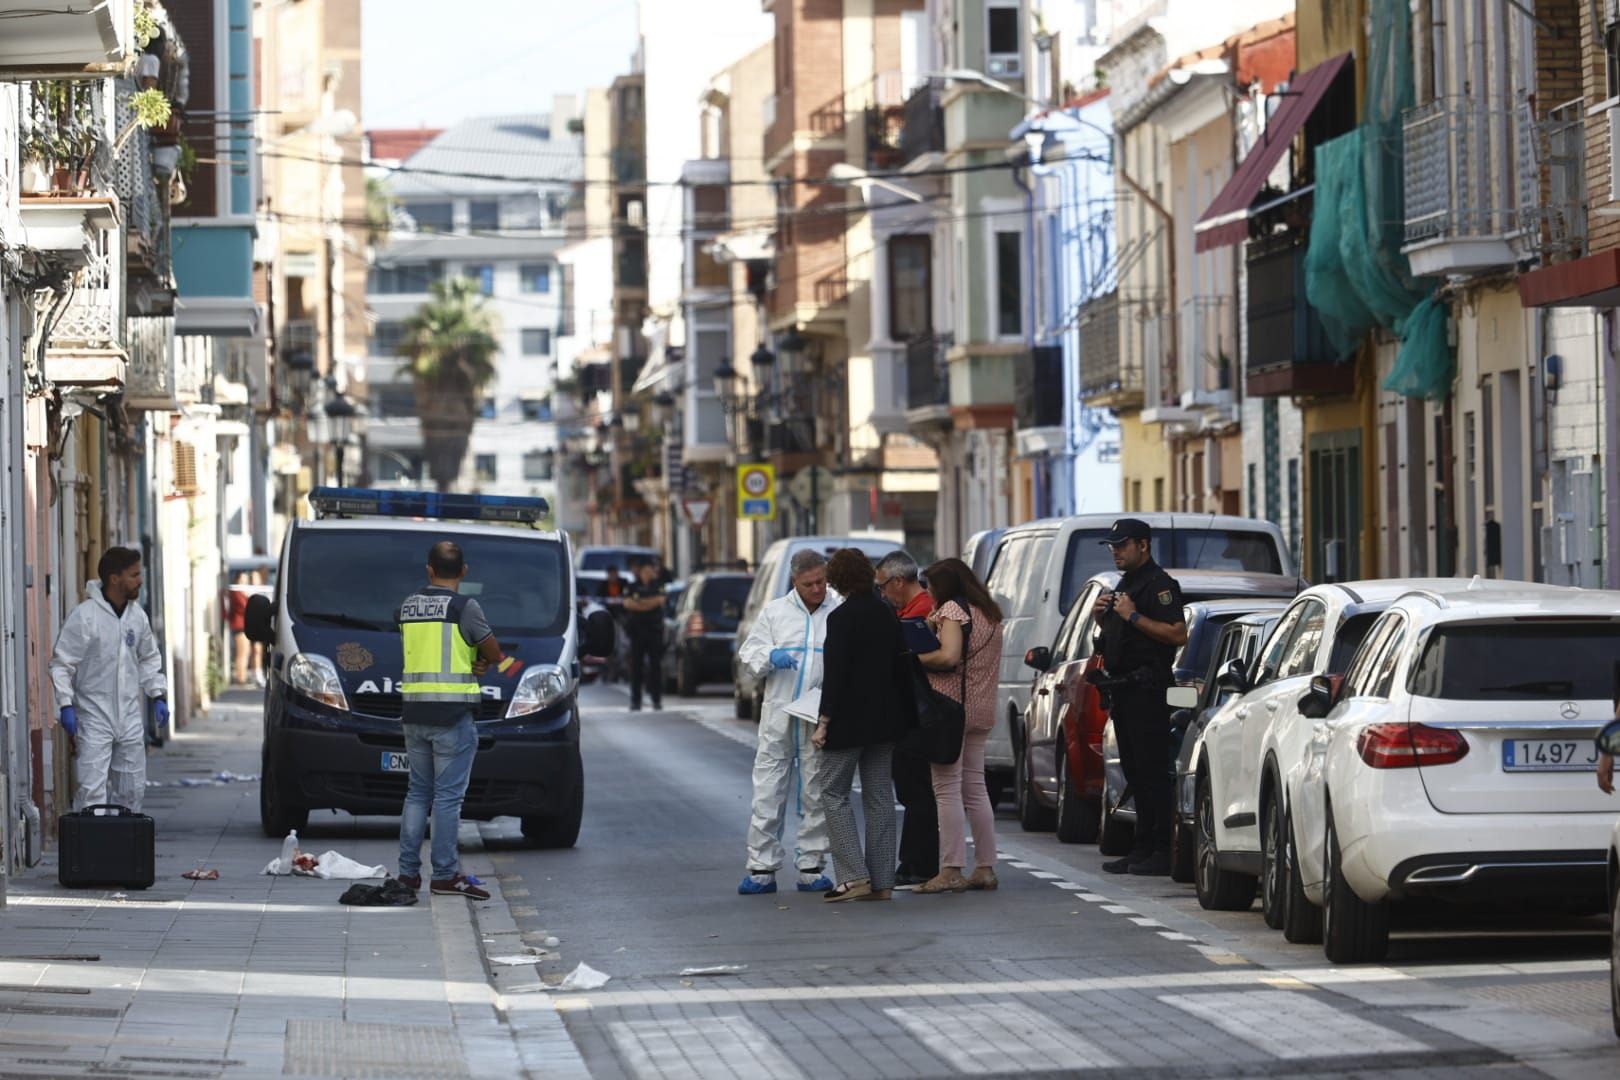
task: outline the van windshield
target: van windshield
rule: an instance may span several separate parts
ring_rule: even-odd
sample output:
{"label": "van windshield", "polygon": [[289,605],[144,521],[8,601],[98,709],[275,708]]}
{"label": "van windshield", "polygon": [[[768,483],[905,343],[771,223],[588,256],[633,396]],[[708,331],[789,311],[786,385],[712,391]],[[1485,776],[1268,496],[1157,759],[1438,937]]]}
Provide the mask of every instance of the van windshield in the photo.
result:
{"label": "van windshield", "polygon": [[512,537],[375,529],[304,530],[295,533],[289,565],[287,603],[293,618],[356,628],[396,631],[396,611],[406,597],[426,584],[426,550],[439,539],[453,539],[463,550],[469,571],[459,591],[477,599],[497,637],[558,637],[566,630],[570,614],[566,601],[569,581],[562,544],[513,531]]}
{"label": "van windshield", "polygon": [[[1162,567],[1186,570],[1198,569],[1279,574],[1283,571],[1275,539],[1267,531],[1214,528],[1175,528],[1166,539],[1163,529],[1156,532],[1153,547],[1154,558]],[[1065,613],[1089,579],[1096,574],[1115,570],[1112,554],[1102,543],[1109,529],[1076,529],[1071,535],[1064,567],[1061,601]]]}
{"label": "van windshield", "polygon": [[632,567],[653,557],[651,552],[638,549],[598,548],[581,553],[578,570],[605,571],[611,568],[617,568],[621,573],[628,574]]}

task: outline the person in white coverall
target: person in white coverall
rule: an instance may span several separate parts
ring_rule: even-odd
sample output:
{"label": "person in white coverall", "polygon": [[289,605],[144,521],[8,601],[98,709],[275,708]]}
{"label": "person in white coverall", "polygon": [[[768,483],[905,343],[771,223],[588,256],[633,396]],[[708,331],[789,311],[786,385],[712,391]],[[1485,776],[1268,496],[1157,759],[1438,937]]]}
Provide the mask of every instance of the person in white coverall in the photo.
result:
{"label": "person in white coverall", "polygon": [[75,810],[110,802],[140,812],[146,781],[144,708],[147,698],[154,698],[160,727],[168,720],[160,652],[146,615],[136,600],[143,580],[140,553],[127,547],[110,547],[97,567],[101,580],[87,585],[88,598],[70,613],[57,638],[49,668],[62,727],[76,740]]}
{"label": "person in white coverall", "polygon": [[795,858],[799,892],[829,891],[833,884],[823,871],[829,848],[817,769],[820,753],[810,740],[814,723],[785,713],[784,706],[820,685],[827,615],[840,602],[827,588],[825,558],[809,549],[795,553],[790,563],[792,587],[788,593],[765,604],[738,652],[739,661],[766,682],[753,776],[753,802],[747,842],[747,873],[737,889],[743,895],[776,893],[775,873],[784,862],[782,835],[789,807],[797,818]]}

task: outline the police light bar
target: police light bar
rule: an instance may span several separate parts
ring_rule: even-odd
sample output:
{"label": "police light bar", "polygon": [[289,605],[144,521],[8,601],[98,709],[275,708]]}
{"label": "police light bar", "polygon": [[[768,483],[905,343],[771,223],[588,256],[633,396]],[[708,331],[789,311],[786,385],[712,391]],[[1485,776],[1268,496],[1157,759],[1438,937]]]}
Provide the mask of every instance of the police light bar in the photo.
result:
{"label": "police light bar", "polygon": [[311,505],[317,518],[333,516],[377,516],[490,521],[537,524],[550,514],[546,499],[536,497],[468,495],[406,490],[383,490],[352,487],[317,487],[309,494]]}

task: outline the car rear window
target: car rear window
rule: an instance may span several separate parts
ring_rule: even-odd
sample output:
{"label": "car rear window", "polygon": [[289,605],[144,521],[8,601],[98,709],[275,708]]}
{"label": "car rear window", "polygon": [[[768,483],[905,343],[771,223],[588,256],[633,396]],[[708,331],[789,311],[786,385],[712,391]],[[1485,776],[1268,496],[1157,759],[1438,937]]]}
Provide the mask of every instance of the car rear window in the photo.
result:
{"label": "car rear window", "polygon": [[1328,674],[1343,674],[1347,672],[1352,657],[1377,620],[1378,612],[1364,612],[1352,616],[1344,621],[1334,641],[1332,652],[1329,661]]}
{"label": "car rear window", "polygon": [[1528,622],[1448,625],[1434,630],[1410,679],[1410,689],[1415,696],[1451,700],[1505,699],[1611,700],[1614,690],[1614,664],[1620,656],[1620,622]]}
{"label": "car rear window", "polygon": [[1275,539],[1270,533],[1255,530],[1177,527],[1173,532],[1168,560],[1159,544],[1155,543],[1156,557],[1161,565],[1185,569],[1197,569],[1267,573],[1282,573],[1282,564]]}
{"label": "car rear window", "polygon": [[752,586],[752,578],[731,578],[709,579],[703,583],[699,600],[701,610],[705,616],[729,619],[734,622],[741,614]]}

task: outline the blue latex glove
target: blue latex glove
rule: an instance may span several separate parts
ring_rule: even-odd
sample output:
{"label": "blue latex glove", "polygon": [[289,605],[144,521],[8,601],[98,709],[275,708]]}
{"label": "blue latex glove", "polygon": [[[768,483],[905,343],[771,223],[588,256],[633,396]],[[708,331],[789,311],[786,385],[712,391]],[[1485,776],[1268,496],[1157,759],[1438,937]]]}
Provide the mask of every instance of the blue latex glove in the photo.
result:
{"label": "blue latex glove", "polygon": [[154,704],[154,713],[157,726],[164,729],[168,726],[170,718],[170,713],[165,698],[156,698]]}
{"label": "blue latex glove", "polygon": [[796,669],[799,665],[799,661],[793,650],[781,646],[772,650],[769,656],[770,662],[775,669]]}
{"label": "blue latex glove", "polygon": [[75,706],[68,705],[63,707],[60,712],[60,722],[65,731],[71,736],[76,736],[78,724],[78,718]]}

